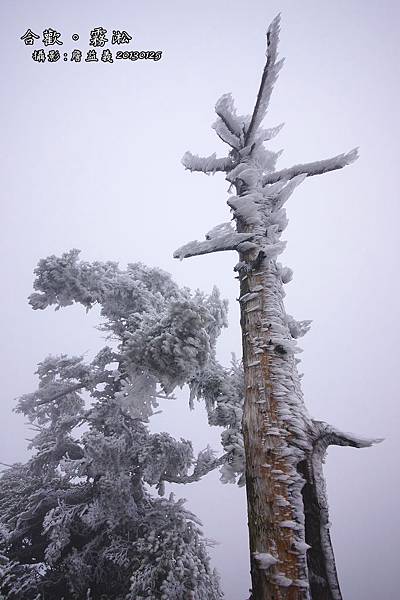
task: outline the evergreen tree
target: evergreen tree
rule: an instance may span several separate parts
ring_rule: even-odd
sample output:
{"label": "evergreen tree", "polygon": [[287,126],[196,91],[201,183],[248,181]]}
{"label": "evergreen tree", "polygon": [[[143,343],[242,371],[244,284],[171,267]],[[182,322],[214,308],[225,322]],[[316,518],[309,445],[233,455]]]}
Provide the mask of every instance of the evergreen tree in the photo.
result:
{"label": "evergreen tree", "polygon": [[[109,333],[114,343],[103,348],[91,362],[85,362],[82,357],[48,356],[38,367],[39,385],[37,391],[20,397],[16,410],[28,418],[36,434],[31,443],[33,456],[26,464],[14,464],[2,474],[0,489],[0,592],[11,600],[56,599],[181,600],[216,600],[222,597],[216,573],[211,569],[204,538],[197,518],[185,508],[183,501],[164,497],[165,482],[184,483],[195,481],[222,464],[224,480],[233,480],[243,472],[243,447],[240,430],[242,395],[242,373],[239,365],[233,365],[231,370],[224,369],[215,361],[215,344],[222,327],[226,325],[227,303],[221,300],[216,289],[209,296],[178,287],[166,272],[131,263],[124,272],[114,263],[89,263],[78,260],[78,251],[73,250],[58,258],[54,256],[41,260],[36,271],[35,292],[29,298],[34,310],[80,303],[88,310],[99,303],[104,321],[101,328]],[[150,433],[147,423],[161,399],[169,396],[175,387],[186,383],[191,386],[191,402],[195,396],[205,398],[212,424],[225,424],[223,436],[225,454],[217,459],[209,447],[194,457],[191,441],[173,439],[168,433]],[[158,489],[158,496],[150,492],[151,487]]]}

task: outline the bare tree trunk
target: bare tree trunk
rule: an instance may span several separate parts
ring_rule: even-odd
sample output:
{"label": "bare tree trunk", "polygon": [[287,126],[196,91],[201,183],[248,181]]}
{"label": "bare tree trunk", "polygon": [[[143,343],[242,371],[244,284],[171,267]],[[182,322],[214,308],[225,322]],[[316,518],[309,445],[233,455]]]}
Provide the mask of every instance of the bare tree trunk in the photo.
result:
{"label": "bare tree trunk", "polygon": [[[284,310],[282,272],[276,261],[260,258],[251,269],[240,268],[240,293],[245,391],[243,430],[246,459],[246,483],[251,561],[252,593],[253,600],[342,600],[329,531],[329,519],[322,465],[326,450],[329,444],[367,446],[373,441],[349,437],[320,422],[311,420],[303,401],[295,354],[296,348],[293,336],[293,322]],[[246,264],[245,254],[241,254],[242,264]],[[239,221],[238,230],[243,229]]]}
{"label": "bare tree trunk", "polygon": [[252,600],[342,600],[329,531],[328,509],[322,465],[327,447],[332,444],[365,447],[378,440],[366,440],[342,433],[324,423],[312,420],[304,405],[297,368],[297,338],[308,332],[310,321],[297,321],[285,313],[283,285],[291,279],[291,270],[283,267],[276,260],[286,245],[279,239],[287,224],[284,204],[298,185],[308,177],[339,169],[354,161],[357,156],[356,151],[313,163],[301,164],[275,172],[276,154],[265,149],[263,143],[276,135],[281,127],[266,130],[259,127],[266,113],[272,89],[282,64],[276,61],[279,26],[279,17],[272,22],[267,34],[267,60],[252,117],[238,117],[230,95],[223,96],[215,106],[219,119],[213,126],[220,138],[232,147],[226,158],[209,157],[203,158],[186,153],[182,161],[188,170],[208,173],[222,170],[237,192],[227,200],[237,225],[235,232],[229,223],[218,226],[208,233],[205,241],[189,243],[177,250],[174,256],[180,258],[224,250],[238,250],[240,259],[234,270],[239,273],[245,390],[243,430],[246,459],[246,481],[252,586]]}
{"label": "bare tree trunk", "polygon": [[275,261],[262,259],[254,271],[242,272],[240,278],[241,300],[241,321],[243,337],[243,360],[245,376],[245,396],[243,431],[246,454],[246,480],[253,594],[254,599],[277,599],[298,600],[311,597],[316,600],[340,600],[341,596],[328,527],[328,512],[322,475],[322,462],[327,445],[334,442],[309,416],[303,402],[293,343],[283,303],[284,295],[280,270]]}
{"label": "bare tree trunk", "polygon": [[[292,600],[307,598],[307,568],[305,556],[306,547],[301,544],[305,537],[301,489],[303,485],[303,478],[296,470],[296,465],[308,444],[307,431],[312,428],[307,414],[299,409],[301,396],[294,355],[283,346],[270,340],[278,330],[283,339],[290,339],[282,302],[283,294],[281,279],[275,263],[263,259],[253,272],[241,271],[240,279],[241,299],[241,320],[243,339],[243,361],[245,377],[245,399],[243,423],[243,431],[246,454],[246,488],[247,492],[253,598],[276,599],[286,598]],[[299,437],[300,445],[295,444]]]}

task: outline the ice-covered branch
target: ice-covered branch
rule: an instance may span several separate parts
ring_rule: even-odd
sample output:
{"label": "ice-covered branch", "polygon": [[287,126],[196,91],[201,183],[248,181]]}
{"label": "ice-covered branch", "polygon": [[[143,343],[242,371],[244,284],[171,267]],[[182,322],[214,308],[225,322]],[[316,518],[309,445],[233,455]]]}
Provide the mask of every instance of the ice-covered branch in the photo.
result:
{"label": "ice-covered branch", "polygon": [[310,546],[309,557],[315,566],[321,562],[326,574],[326,582],[330,593],[328,597],[334,600],[343,600],[338,580],[333,550],[329,530],[329,514],[326,490],[322,467],[327,448],[331,445],[350,446],[359,448],[368,447],[384,440],[380,439],[365,438],[348,433],[344,433],[328,424],[320,421],[312,421],[314,431],[313,448],[309,465],[309,471],[312,475],[311,480],[305,487],[305,494],[310,496],[310,510],[308,516],[308,520],[312,519],[314,525],[313,529],[309,528],[309,542]]}
{"label": "ice-covered branch", "polygon": [[277,47],[279,39],[280,16],[279,13],[272,22],[267,32],[267,61],[264,69],[258,94],[254,110],[252,116],[250,124],[245,137],[245,145],[251,144],[259,126],[264,118],[266,113],[274,84],[277,78],[278,73],[283,64],[283,60],[276,62],[277,54]]}
{"label": "ice-covered branch", "polygon": [[328,424],[320,421],[312,421],[317,435],[314,445],[320,447],[320,449],[324,451],[329,445],[348,446],[359,448],[369,447],[375,444],[383,442],[383,438],[367,438],[346,432],[343,432]]}
{"label": "ice-covered branch", "polygon": [[192,171],[203,172],[207,174],[214,173],[218,171],[227,172],[233,167],[232,157],[217,158],[215,153],[207,157],[200,157],[187,151],[182,158],[182,163],[186,169]]}
{"label": "ice-covered branch", "polygon": [[216,132],[218,136],[221,140],[229,145],[234,149],[239,150],[241,146],[241,141],[240,137],[233,133],[231,131],[226,125],[224,121],[219,117],[216,122],[211,126]]}
{"label": "ice-covered branch", "polygon": [[237,116],[233,100],[232,95],[228,93],[223,95],[217,102],[215,107],[215,111],[232,135],[239,137],[243,134],[243,121]]}
{"label": "ice-covered branch", "polygon": [[39,406],[50,403],[54,401],[58,400],[72,393],[80,390],[86,387],[86,383],[80,382],[48,398],[43,398],[45,399],[38,400],[36,404]]}
{"label": "ice-covered branch", "polygon": [[295,339],[302,337],[309,331],[312,321],[310,320],[306,320],[298,321],[291,316],[292,315],[287,315],[286,319],[291,336]]}
{"label": "ice-covered branch", "polygon": [[222,456],[207,463],[205,463],[199,468],[197,468],[197,464],[192,474],[188,475],[176,476],[170,474],[163,478],[163,480],[170,483],[185,484],[194,482],[198,481],[205,475],[219,467],[225,463],[228,457],[228,454],[221,455]]}
{"label": "ice-covered branch", "polygon": [[[276,187],[272,184],[266,193],[267,197],[270,193],[274,199],[274,205],[275,211],[283,207],[283,206],[298,186],[303,182],[306,177],[305,173],[297,175],[290,179],[279,192],[275,196],[271,188]],[[279,186],[279,183],[275,184]],[[284,182],[287,180],[283,180]]]}
{"label": "ice-covered branch", "polygon": [[272,172],[265,176],[262,181],[263,186],[283,180],[288,180],[293,178],[298,175],[303,174],[307,176],[321,175],[327,172],[340,169],[354,162],[358,157],[358,149],[356,148],[345,154],[344,153],[328,159],[302,164],[295,165],[290,168]]}
{"label": "ice-covered branch", "polygon": [[181,260],[185,258],[220,251],[232,250],[245,251],[256,246],[250,240],[254,237],[254,233],[237,233],[232,227],[230,223],[227,223],[217,226],[206,235],[206,240],[202,241],[192,241],[181,247],[175,251],[173,256]]}
{"label": "ice-covered branch", "polygon": [[285,123],[282,123],[277,126],[266,129],[262,128],[259,127],[255,137],[255,142],[262,143],[260,142],[268,141],[276,137],[281,130],[284,124]]}

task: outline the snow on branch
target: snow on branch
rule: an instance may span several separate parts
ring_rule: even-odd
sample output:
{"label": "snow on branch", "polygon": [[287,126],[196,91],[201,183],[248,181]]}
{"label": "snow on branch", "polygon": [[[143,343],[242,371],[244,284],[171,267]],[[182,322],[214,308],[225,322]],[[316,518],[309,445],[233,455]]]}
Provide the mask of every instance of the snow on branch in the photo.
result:
{"label": "snow on branch", "polygon": [[215,106],[215,111],[231,134],[237,137],[241,137],[243,134],[243,126],[244,124],[236,114],[236,110],[234,106],[234,102],[231,94],[227,93],[222,96],[217,102]]}
{"label": "snow on branch", "polygon": [[270,128],[266,129],[262,128],[259,128],[255,136],[255,142],[257,143],[261,143],[265,141],[269,141],[278,135],[278,134],[281,130],[284,124],[285,123],[282,123],[277,126]]}
{"label": "snow on branch", "polygon": [[[188,475],[179,475],[175,476],[170,474],[164,477],[163,476],[163,480],[169,483],[173,483],[182,484],[192,483],[198,481],[205,475],[219,467],[224,464],[227,460],[229,454],[225,454],[218,458],[208,461],[201,461],[201,464],[197,463],[194,470],[192,474]],[[201,459],[201,452],[198,458]]]}
{"label": "snow on branch", "polygon": [[311,467],[317,500],[316,506],[317,510],[316,514],[319,522],[319,542],[321,546],[323,560],[326,566],[326,579],[330,593],[330,597],[334,600],[341,600],[342,598],[338,582],[334,556],[332,545],[329,533],[329,514],[325,483],[322,468],[327,448],[331,445],[350,446],[359,448],[368,447],[376,443],[383,441],[382,439],[368,439],[348,433],[344,433],[328,424],[320,421],[312,421],[314,431],[313,448],[311,458]]}
{"label": "snow on branch", "polygon": [[312,322],[311,320],[306,320],[298,321],[288,314],[286,315],[286,319],[288,326],[290,334],[291,334],[292,338],[297,339],[304,336],[309,330]]}
{"label": "snow on branch", "polygon": [[37,401],[36,404],[39,406],[50,403],[54,401],[58,400],[70,394],[78,391],[86,387],[85,383],[80,382],[48,398],[45,398]]}
{"label": "snow on branch", "polygon": [[283,206],[289,198],[296,188],[299,185],[303,182],[307,175],[303,173],[298,175],[297,175],[288,181],[282,189],[274,196],[271,189],[267,191],[267,196],[271,193],[274,200],[274,207],[275,211],[283,207]]}
{"label": "snow on branch", "polygon": [[305,173],[308,176],[320,175],[327,172],[340,169],[354,162],[358,157],[358,149],[356,148],[345,154],[344,153],[328,159],[302,164],[295,165],[290,168],[272,172],[265,176],[262,181],[263,186],[283,180],[288,180]]}
{"label": "snow on branch", "polygon": [[242,233],[237,233],[229,222],[217,226],[207,233],[205,241],[192,241],[181,247],[175,251],[173,257],[182,260],[185,258],[214,252],[221,251],[232,250],[245,251],[257,246],[250,241],[254,236],[252,232]]}
{"label": "snow on branch", "polygon": [[233,165],[231,157],[217,158],[215,153],[207,157],[200,157],[197,155],[193,155],[191,152],[187,151],[182,158],[182,163],[186,169],[192,171],[203,172],[207,174],[214,173],[218,171],[227,172],[231,169]]}
{"label": "snow on branch", "polygon": [[241,142],[240,137],[230,131],[230,130],[226,125],[224,121],[219,117],[216,122],[212,126],[218,136],[221,140],[229,145],[234,149],[239,150],[241,146]]}
{"label": "snow on branch", "polygon": [[283,60],[276,62],[277,54],[277,47],[279,39],[280,21],[280,13],[272,22],[267,32],[267,61],[264,69],[258,94],[255,106],[249,127],[246,134],[245,141],[245,146],[253,142],[256,133],[260,125],[266,114],[274,84],[277,78],[279,71],[283,65]]}
{"label": "snow on branch", "polygon": [[318,421],[313,421],[313,424],[317,433],[316,444],[321,446],[325,450],[329,445],[348,446],[359,448],[369,447],[375,444],[380,443],[385,440],[382,438],[367,438],[350,433],[341,431],[334,427],[324,422]]}

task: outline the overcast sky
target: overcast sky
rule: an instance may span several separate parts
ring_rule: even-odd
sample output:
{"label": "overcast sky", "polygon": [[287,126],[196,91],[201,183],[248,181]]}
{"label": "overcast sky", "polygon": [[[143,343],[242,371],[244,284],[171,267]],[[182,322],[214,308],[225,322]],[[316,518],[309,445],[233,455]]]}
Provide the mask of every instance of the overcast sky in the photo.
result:
{"label": "overcast sky", "polygon": [[[228,186],[220,173],[212,177],[186,172],[179,161],[186,149],[202,155],[226,152],[212,129],[215,102],[223,93],[232,92],[240,113],[251,113],[264,63],[266,27],[278,12],[282,12],[280,55],[286,57],[265,123],[268,127],[286,122],[272,148],[284,148],[278,167],[325,158],[360,146],[360,160],[343,170],[306,180],[288,202],[287,248],[281,261],[294,269],[294,280],[287,288],[287,310],[299,319],[313,319],[312,331],[302,340],[305,401],[312,415],[351,432],[387,439],[372,449],[331,448],[325,469],[331,513],[333,541],[344,598],[354,600],[394,600],[398,588],[399,484],[399,359],[398,260],[399,234],[398,153],[399,127],[399,5],[395,0],[277,1],[206,0],[193,3],[181,0],[46,1],[1,1],[1,151],[2,189],[1,282],[2,380],[0,461],[13,462],[27,458],[24,421],[11,412],[17,396],[35,389],[35,365],[49,353],[94,354],[105,341],[95,328],[99,314],[72,307],[59,311],[33,312],[25,301],[32,288],[33,270],[39,258],[79,247],[85,260],[141,261],[168,270],[180,284],[209,291],[215,283],[230,303],[230,324],[218,347],[219,359],[228,364],[231,352],[241,355],[234,252],[193,258],[181,263],[172,258],[173,250],[230,218],[226,203]],[[227,600],[245,600],[249,584],[244,490],[220,484],[215,473],[200,484],[177,490],[204,522],[205,535],[220,542],[211,555],[222,576]],[[186,391],[159,417],[155,417],[154,427],[193,439],[198,450],[210,442],[218,450],[218,431],[209,431],[201,405],[189,413]],[[107,44],[115,56],[118,49],[163,51],[161,61],[85,62],[91,29],[125,30],[134,38],[127,47]],[[44,47],[40,39],[28,47],[20,38],[29,28],[40,36],[50,27],[61,33],[61,49],[61,59],[54,63],[32,61],[32,50]],[[81,64],[62,59],[75,48],[84,52]],[[76,43],[70,38],[75,32],[81,37]]]}

